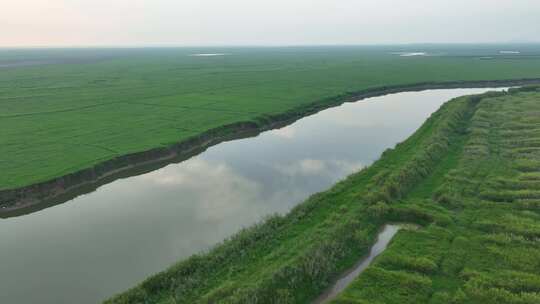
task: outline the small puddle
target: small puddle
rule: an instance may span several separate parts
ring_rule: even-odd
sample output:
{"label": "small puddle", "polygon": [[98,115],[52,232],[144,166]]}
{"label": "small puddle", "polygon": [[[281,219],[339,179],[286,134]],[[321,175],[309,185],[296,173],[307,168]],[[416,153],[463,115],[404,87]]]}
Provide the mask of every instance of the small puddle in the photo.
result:
{"label": "small puddle", "polygon": [[221,56],[225,56],[229,54],[221,53],[198,53],[196,54],[192,54],[189,56],[194,57],[210,57]]}
{"label": "small puddle", "polygon": [[424,56],[428,56],[428,53],[424,52],[395,52],[390,54],[395,55],[397,55],[401,57],[407,57]]}
{"label": "small puddle", "polygon": [[371,264],[374,259],[384,251],[392,239],[398,231],[406,227],[403,225],[387,224],[379,234],[376,242],[372,247],[368,256],[360,261],[360,262],[344,274],[336,281],[334,285],[325,292],[317,299],[312,304],[317,304],[328,303],[333,300],[355,279]]}

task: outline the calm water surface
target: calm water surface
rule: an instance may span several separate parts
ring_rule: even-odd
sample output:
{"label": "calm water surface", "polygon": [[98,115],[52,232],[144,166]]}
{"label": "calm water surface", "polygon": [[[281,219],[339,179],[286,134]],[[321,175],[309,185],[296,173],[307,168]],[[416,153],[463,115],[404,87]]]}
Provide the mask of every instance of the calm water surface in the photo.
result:
{"label": "calm water surface", "polygon": [[456,96],[483,92],[489,89],[452,89],[396,94],[368,99],[327,110],[301,120],[285,128],[266,132],[257,137],[220,144],[197,156],[180,164],[173,164],[151,173],[116,181],[66,203],[26,216],[0,220],[0,303],[31,304],[96,303],[137,283],[149,275],[164,269],[180,259],[209,248],[243,227],[251,225],[270,213],[285,213],[310,195],[328,188],[337,181],[377,159],[383,151],[408,137],[444,102]]}

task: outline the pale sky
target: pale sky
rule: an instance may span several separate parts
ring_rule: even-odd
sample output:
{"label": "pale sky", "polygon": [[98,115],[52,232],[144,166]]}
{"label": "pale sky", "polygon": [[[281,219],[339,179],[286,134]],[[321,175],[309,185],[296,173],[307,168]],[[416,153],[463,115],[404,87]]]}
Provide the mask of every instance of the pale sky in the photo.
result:
{"label": "pale sky", "polygon": [[483,42],[540,42],[540,0],[3,0],[0,9],[0,46],[126,46],[159,45],[195,46],[212,45],[264,45],[349,44],[435,43],[456,42],[470,43]]}

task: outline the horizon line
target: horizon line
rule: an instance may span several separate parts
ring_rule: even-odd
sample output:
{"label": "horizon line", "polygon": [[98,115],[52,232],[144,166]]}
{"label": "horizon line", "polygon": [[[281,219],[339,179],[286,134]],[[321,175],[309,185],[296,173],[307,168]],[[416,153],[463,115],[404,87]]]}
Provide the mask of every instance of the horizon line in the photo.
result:
{"label": "horizon line", "polygon": [[0,46],[0,49],[63,49],[67,48],[80,49],[101,48],[105,49],[112,48],[265,48],[310,47],[359,47],[388,46],[403,46],[426,45],[513,45],[525,45],[540,44],[540,41],[519,41],[511,42],[505,41],[507,42],[421,42],[399,43],[382,43],[350,44],[346,43],[340,44],[258,44],[208,44],[194,45],[170,44],[166,43],[160,44],[119,44],[117,45],[113,44],[67,45],[24,45]]}

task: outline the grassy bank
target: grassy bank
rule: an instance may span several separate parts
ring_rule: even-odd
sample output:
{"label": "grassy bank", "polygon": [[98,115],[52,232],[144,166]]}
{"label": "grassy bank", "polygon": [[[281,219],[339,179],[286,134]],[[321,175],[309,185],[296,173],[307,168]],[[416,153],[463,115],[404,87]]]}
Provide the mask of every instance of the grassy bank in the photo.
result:
{"label": "grassy bank", "polygon": [[381,206],[383,217],[392,218],[395,209],[408,208],[429,211],[433,216],[446,218],[445,222],[438,225],[430,225],[421,231],[404,231],[399,233],[384,254],[358,279],[342,295],[335,303],[540,303],[540,247],[538,243],[540,228],[540,175],[538,140],[540,133],[540,89],[532,90],[515,90],[510,94],[484,99],[478,104],[463,140],[438,163],[432,175],[417,185],[411,193],[398,202]]}
{"label": "grassy bank", "polygon": [[516,46],[523,52],[515,55],[499,54],[499,50],[509,46],[418,46],[437,56],[401,57],[393,52],[406,51],[408,47],[258,48],[211,50],[203,51],[229,54],[221,57],[194,57],[189,55],[202,51],[197,49],[65,50],[0,50],[0,105],[2,109],[0,119],[0,190],[11,189],[46,181],[97,165],[124,155],[172,145],[198,136],[211,129],[240,122],[260,123],[269,117],[314,104],[330,104],[360,91],[372,88],[430,82],[469,81],[507,79],[540,78],[540,48],[534,45]]}
{"label": "grassy bank", "polygon": [[[244,230],[207,253],[196,255],[145,281],[133,289],[112,299],[108,303],[305,303],[317,297],[341,273],[353,265],[367,252],[381,226],[388,222],[411,222],[424,226],[419,231],[400,231],[386,252],[335,301],[342,303],[447,303],[449,299],[463,303],[496,302],[500,299],[514,303],[532,303],[538,300],[537,254],[539,190],[537,137],[539,128],[540,93],[534,89],[520,89],[505,93],[494,93],[458,98],[447,103],[436,112],[408,140],[385,152],[379,161],[339,183],[328,191],[315,195],[285,216],[274,216],[259,225]],[[519,280],[509,283],[504,279],[510,276]]]}

